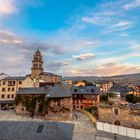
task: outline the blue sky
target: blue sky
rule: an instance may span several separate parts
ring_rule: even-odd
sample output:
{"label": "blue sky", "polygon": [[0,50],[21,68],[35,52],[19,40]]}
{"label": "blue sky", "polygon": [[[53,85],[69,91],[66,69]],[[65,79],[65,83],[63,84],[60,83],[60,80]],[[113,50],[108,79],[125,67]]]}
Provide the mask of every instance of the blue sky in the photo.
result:
{"label": "blue sky", "polygon": [[123,74],[134,73],[140,73],[140,0],[75,0],[42,0],[38,1],[34,0],[0,0],[0,51],[1,61],[0,72],[4,72],[10,75],[24,75],[30,73],[32,56],[38,45],[43,55],[45,71],[50,71],[64,76],[73,75],[71,76],[80,75],[92,75],[99,76],[103,75],[106,76]]}

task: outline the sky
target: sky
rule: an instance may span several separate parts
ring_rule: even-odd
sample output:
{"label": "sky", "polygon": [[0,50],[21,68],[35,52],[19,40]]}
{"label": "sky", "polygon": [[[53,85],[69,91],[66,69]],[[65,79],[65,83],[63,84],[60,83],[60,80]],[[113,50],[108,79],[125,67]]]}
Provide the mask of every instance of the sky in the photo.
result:
{"label": "sky", "polygon": [[44,71],[52,72],[64,76],[108,76],[135,73],[140,73],[140,0],[38,0],[40,1],[32,0],[0,0],[0,59],[1,57],[0,66],[0,71],[12,76],[18,76],[28,74],[31,72],[32,58],[33,54],[38,47],[42,53],[44,64]]}

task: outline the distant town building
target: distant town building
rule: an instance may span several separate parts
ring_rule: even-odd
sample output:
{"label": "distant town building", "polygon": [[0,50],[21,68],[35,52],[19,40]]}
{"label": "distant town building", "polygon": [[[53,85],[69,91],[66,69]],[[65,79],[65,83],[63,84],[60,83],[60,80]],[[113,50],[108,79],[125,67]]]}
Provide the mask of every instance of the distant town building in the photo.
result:
{"label": "distant town building", "polygon": [[117,85],[112,86],[114,87],[110,87],[112,88],[108,91],[111,92],[116,92],[120,93],[121,97],[126,97],[127,94],[132,94],[136,95],[136,91],[133,87],[125,86]]}
{"label": "distant town building", "polygon": [[63,80],[63,85],[69,89],[73,86],[72,81],[73,80]]}
{"label": "distant town building", "polygon": [[86,84],[86,83],[82,81],[78,81],[75,85],[74,83],[74,86],[85,86]]}
{"label": "distant town building", "polygon": [[73,109],[82,109],[91,107],[96,106],[97,106],[97,105],[100,101],[100,93],[98,88],[94,86],[86,86],[82,87],[74,86],[71,88],[71,92],[73,101]]}
{"label": "distant town building", "polygon": [[140,96],[140,83],[136,83],[135,85],[136,93],[137,96]]}
{"label": "distant town building", "polygon": [[104,93],[109,91],[109,89],[113,86],[113,82],[107,81],[97,81],[99,82],[95,82],[96,87],[100,88],[100,91]]}
{"label": "distant town building", "polygon": [[[72,97],[69,90],[63,86],[55,86],[53,87],[49,87],[25,88],[19,89],[19,91],[17,93],[17,100],[16,113],[19,115],[28,115],[36,117],[41,117],[45,119],[52,120],[71,120],[72,118]],[[32,110],[29,109],[28,104],[25,103],[28,102],[28,101],[33,103],[34,101],[34,106],[32,103]],[[45,100],[42,100],[43,99]],[[45,108],[42,108],[43,107]]]}

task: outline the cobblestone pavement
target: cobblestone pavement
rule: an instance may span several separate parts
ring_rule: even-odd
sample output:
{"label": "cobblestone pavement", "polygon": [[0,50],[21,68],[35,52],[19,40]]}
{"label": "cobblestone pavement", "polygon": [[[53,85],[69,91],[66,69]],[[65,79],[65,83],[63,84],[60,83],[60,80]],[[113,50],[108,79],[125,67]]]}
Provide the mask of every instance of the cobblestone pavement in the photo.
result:
{"label": "cobblestone pavement", "polygon": [[[35,119],[24,117],[18,116],[13,112],[15,111],[11,111],[7,110],[9,111],[0,111],[0,140],[114,140],[113,134],[108,133],[101,131],[96,130],[95,126],[92,124],[88,117],[83,114],[79,112],[74,112],[74,119],[73,121],[61,122],[51,122],[39,119]],[[137,140],[135,139],[130,139],[130,138],[117,135],[117,139],[115,140]]]}

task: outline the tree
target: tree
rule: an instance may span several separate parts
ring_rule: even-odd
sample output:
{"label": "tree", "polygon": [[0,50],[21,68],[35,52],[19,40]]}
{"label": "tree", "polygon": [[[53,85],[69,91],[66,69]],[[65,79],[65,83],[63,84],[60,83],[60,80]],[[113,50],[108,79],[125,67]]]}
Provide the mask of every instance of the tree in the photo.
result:
{"label": "tree", "polygon": [[105,94],[109,97],[115,97],[115,94],[113,93],[107,93]]}
{"label": "tree", "polygon": [[108,97],[107,94],[104,94],[100,95],[100,101],[108,101]]}
{"label": "tree", "polygon": [[127,94],[126,97],[126,101],[133,103],[140,103],[140,97],[138,97],[132,94]]}

